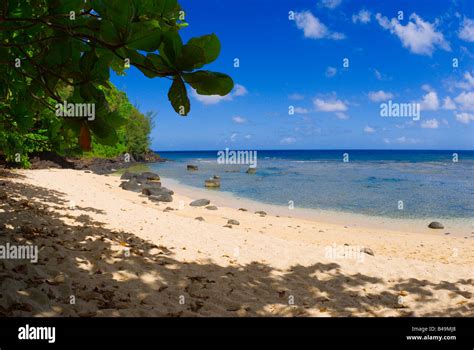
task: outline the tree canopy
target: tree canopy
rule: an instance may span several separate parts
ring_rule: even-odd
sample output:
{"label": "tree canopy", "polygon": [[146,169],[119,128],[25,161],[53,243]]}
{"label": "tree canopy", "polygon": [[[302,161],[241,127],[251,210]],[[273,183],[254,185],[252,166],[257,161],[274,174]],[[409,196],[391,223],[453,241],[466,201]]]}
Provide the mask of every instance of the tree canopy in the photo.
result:
{"label": "tree canopy", "polygon": [[[129,121],[116,108],[112,108],[107,98],[107,91],[111,88],[110,69],[122,76],[133,65],[148,78],[166,78],[171,80],[168,98],[175,111],[182,116],[187,115],[191,109],[186,85],[190,86],[202,95],[226,95],[233,89],[233,81],[228,75],[201,69],[206,65],[216,60],[220,52],[220,43],[215,33],[191,39],[184,44],[178,31],[187,26],[185,13],[176,0],[3,0],[0,6],[0,147],[8,158],[19,154],[25,158],[33,145],[49,148],[60,152],[74,144],[79,144],[83,150],[90,150],[93,140],[102,145],[115,145],[119,139],[118,130]],[[94,119],[68,115],[58,116],[58,106],[66,102],[74,104],[92,104],[95,108]]]}

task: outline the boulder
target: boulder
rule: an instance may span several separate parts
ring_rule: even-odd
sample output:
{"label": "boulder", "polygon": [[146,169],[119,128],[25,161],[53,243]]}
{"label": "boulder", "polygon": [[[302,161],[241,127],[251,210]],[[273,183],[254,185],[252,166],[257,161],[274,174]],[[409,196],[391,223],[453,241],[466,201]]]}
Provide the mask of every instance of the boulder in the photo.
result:
{"label": "boulder", "polygon": [[154,195],[149,195],[148,197],[151,201],[158,202],[172,202],[173,200],[172,195],[168,193],[160,193],[162,194]]}
{"label": "boulder", "polygon": [[264,211],[256,211],[255,214],[262,215],[266,215],[268,214]]}
{"label": "boulder", "polygon": [[444,226],[439,222],[433,221],[435,222],[431,222],[428,226],[429,228],[434,229],[444,229]]}
{"label": "boulder", "polygon": [[229,219],[227,223],[227,224],[232,225],[240,225],[240,222],[236,220],[232,219]]}
{"label": "boulder", "polygon": [[143,172],[143,173],[136,175],[137,182],[141,183],[158,182],[160,181],[160,177],[156,173],[148,172]]}
{"label": "boulder", "polygon": [[196,165],[189,165],[188,163],[187,168],[187,170],[190,171],[198,171],[198,166]]}
{"label": "boulder", "polygon": [[248,174],[255,174],[257,169],[256,167],[249,167],[246,172]]}
{"label": "boulder", "polygon": [[137,182],[135,178],[132,178],[130,181],[122,182],[120,185],[121,188],[128,191],[139,192],[143,191],[142,190],[141,185]]}
{"label": "boulder", "polygon": [[208,205],[210,206],[206,206],[206,209],[211,210],[218,210],[218,208],[217,207],[213,205]]}
{"label": "boulder", "polygon": [[210,200],[206,199],[200,199],[196,200],[190,203],[190,206],[195,206],[193,207],[200,206],[205,206],[209,204],[210,204]]}
{"label": "boulder", "polygon": [[196,217],[195,220],[201,221],[205,221],[206,220],[202,217]]}
{"label": "boulder", "polygon": [[220,177],[218,176],[214,176],[205,181],[205,187],[212,188],[216,188],[220,187]]}
{"label": "boulder", "polygon": [[158,196],[164,194],[172,195],[175,193],[174,192],[164,187],[144,187],[142,190],[142,194],[149,196]]}

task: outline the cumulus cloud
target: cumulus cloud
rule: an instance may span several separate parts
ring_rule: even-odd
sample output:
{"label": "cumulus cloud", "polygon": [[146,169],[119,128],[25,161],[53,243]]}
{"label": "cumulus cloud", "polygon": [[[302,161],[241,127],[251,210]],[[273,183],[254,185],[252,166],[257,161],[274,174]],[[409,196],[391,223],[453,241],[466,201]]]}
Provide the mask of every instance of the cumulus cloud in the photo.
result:
{"label": "cumulus cloud", "polygon": [[456,113],[455,116],[457,121],[464,124],[468,124],[472,121],[474,121],[474,114],[463,112],[461,113]]}
{"label": "cumulus cloud", "polygon": [[454,100],[459,106],[460,109],[464,111],[474,111],[474,92],[463,92],[457,96]]}
{"label": "cumulus cloud", "polygon": [[463,80],[459,81],[460,82],[455,83],[455,87],[465,90],[469,90],[473,88],[474,88],[474,78],[471,74],[470,72],[465,72],[463,76]]}
{"label": "cumulus cloud", "polygon": [[310,113],[310,110],[309,110],[305,108],[299,107],[295,107],[294,110],[295,114],[306,114]]}
{"label": "cumulus cloud", "polygon": [[322,22],[309,11],[302,11],[304,12],[295,13],[295,20],[297,28],[303,30],[304,36],[311,39],[325,39],[340,40],[345,38],[345,34],[330,31]]}
{"label": "cumulus cloud", "polygon": [[229,94],[225,96],[215,95],[199,95],[193,88],[191,92],[191,96],[200,102],[206,105],[212,105],[217,104],[223,101],[232,101],[236,97],[244,96],[248,93],[247,89],[243,86],[238,84],[235,84],[234,88]]}
{"label": "cumulus cloud", "polygon": [[337,7],[341,4],[342,0],[321,0],[321,5],[327,8],[332,9],[336,8]]}
{"label": "cumulus cloud", "polygon": [[364,132],[369,133],[374,133],[375,131],[375,129],[369,126],[367,126],[364,128]]}
{"label": "cumulus cloud", "polygon": [[421,123],[421,127],[424,128],[433,129],[437,129],[439,126],[438,120],[436,119],[432,119],[424,121]]}
{"label": "cumulus cloud", "polygon": [[345,120],[349,119],[349,117],[346,113],[340,112],[336,112],[335,114],[337,118],[341,120]]}
{"label": "cumulus cloud", "polygon": [[465,18],[461,24],[460,30],[458,35],[460,39],[470,42],[474,42],[474,21],[473,19]]}
{"label": "cumulus cloud", "polygon": [[431,91],[424,95],[420,106],[421,110],[437,110],[439,107],[439,100],[436,92],[435,91]]}
{"label": "cumulus cloud", "polygon": [[403,47],[408,48],[412,53],[431,56],[435,49],[439,48],[447,51],[451,51],[450,45],[445,39],[442,33],[436,30],[436,25],[423,20],[423,19],[414,13],[410,15],[408,23],[404,26],[395,17],[390,20],[379,13],[375,16],[380,26],[394,34],[401,40]]}
{"label": "cumulus cloud", "polygon": [[393,98],[394,96],[392,93],[383,91],[384,90],[380,90],[378,91],[373,91],[369,92],[368,96],[371,101],[376,102],[381,102],[389,100]]}
{"label": "cumulus cloud", "polygon": [[453,100],[448,96],[449,97],[444,98],[443,103],[443,104],[442,108],[446,110],[455,110],[456,108],[456,106]]}
{"label": "cumulus cloud", "polygon": [[239,124],[243,124],[247,122],[247,119],[243,117],[239,116],[236,116],[232,118],[233,122]]}
{"label": "cumulus cloud", "polygon": [[313,98],[313,103],[316,109],[316,110],[326,112],[344,112],[348,109],[346,105],[343,101],[335,99],[328,100],[324,100],[319,98],[315,98],[314,100]]}
{"label": "cumulus cloud", "polygon": [[297,140],[293,137],[285,137],[280,140],[281,145],[282,144],[286,144],[286,145],[295,143],[296,141]]}
{"label": "cumulus cloud", "polygon": [[366,24],[370,22],[371,20],[371,12],[367,10],[363,9],[356,14],[354,14],[352,15],[352,19],[353,23],[358,23]]}

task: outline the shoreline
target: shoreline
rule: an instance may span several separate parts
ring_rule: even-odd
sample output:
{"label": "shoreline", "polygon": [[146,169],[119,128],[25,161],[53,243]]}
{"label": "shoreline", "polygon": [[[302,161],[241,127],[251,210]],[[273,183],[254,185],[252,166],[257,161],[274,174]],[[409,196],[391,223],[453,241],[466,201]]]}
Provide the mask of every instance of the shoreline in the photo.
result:
{"label": "shoreline", "polygon": [[[176,191],[171,203],[153,202],[143,195],[121,189],[119,177],[68,169],[14,170],[12,177],[1,177],[0,195],[6,193],[6,200],[0,202],[0,221],[4,231],[0,241],[29,242],[39,247],[38,264],[33,265],[18,261],[1,260],[3,279],[0,286],[5,292],[0,298],[0,314],[18,316],[353,316],[474,316],[474,240],[436,234],[394,231],[336,224],[285,216],[257,215],[248,207],[246,212],[221,205],[218,198],[212,198],[211,205],[217,206],[217,210],[188,206],[192,200],[211,196],[190,196],[166,179],[162,182]],[[69,305],[69,295],[76,295],[76,305]],[[295,305],[287,303],[290,296],[295,300]],[[178,300],[181,296],[186,300],[182,305]],[[229,220],[238,221],[229,227]]]}
{"label": "shoreline", "polygon": [[[254,211],[259,210],[263,210],[270,214],[275,215],[298,218],[318,222],[322,222],[344,226],[361,227],[369,229],[401,231],[402,232],[412,232],[438,235],[448,233],[450,234],[445,236],[460,237],[470,237],[474,231],[474,218],[457,218],[453,219],[423,218],[395,218],[369,215],[342,211],[317,209],[311,208],[299,208],[295,205],[294,209],[290,209],[286,206],[273,204],[262,202],[247,198],[237,196],[230,192],[196,187],[184,184],[174,179],[162,177],[162,182],[165,187],[169,187],[177,192],[192,198],[208,198],[219,205],[231,208],[237,209],[241,207],[249,208]],[[428,224],[433,221],[441,221],[445,227],[444,229],[432,229],[428,228]]]}

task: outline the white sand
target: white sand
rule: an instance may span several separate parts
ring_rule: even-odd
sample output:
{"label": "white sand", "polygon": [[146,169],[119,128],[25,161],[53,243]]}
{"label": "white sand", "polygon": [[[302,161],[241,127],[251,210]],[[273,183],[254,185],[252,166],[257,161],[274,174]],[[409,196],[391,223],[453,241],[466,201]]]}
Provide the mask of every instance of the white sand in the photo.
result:
{"label": "white sand", "polygon": [[[8,236],[21,235],[22,227],[14,227],[17,221],[32,224],[31,242],[40,245],[40,262],[36,265],[26,264],[24,276],[12,271],[19,263],[6,261],[1,289],[8,288],[10,296],[0,296],[0,313],[20,315],[86,315],[155,316],[170,315],[241,316],[266,315],[337,316],[456,316],[474,316],[474,239],[444,235],[451,227],[428,234],[415,230],[391,231],[361,222],[342,224],[344,217],[333,223],[285,216],[261,215],[236,210],[244,201],[222,206],[230,198],[213,191],[203,192],[219,210],[191,207],[189,193],[201,196],[201,191],[194,192],[171,181],[164,181],[175,193],[173,203],[155,204],[139,194],[121,190],[119,177],[101,176],[74,170],[36,170],[18,172],[24,177],[8,180],[4,190],[8,193],[10,202],[1,205],[0,225]],[[228,219],[238,220],[240,225],[226,228]],[[363,247],[373,249],[374,256],[359,252]],[[273,207],[261,205],[258,209],[272,213]],[[345,255],[332,253],[331,247],[345,251]],[[69,304],[70,294],[76,297],[76,305]],[[11,303],[24,306],[12,311]],[[167,206],[177,210],[163,212]],[[131,249],[129,257],[124,253],[125,249]],[[205,221],[196,221],[195,217],[202,217]],[[19,202],[22,197],[29,200]]]}

